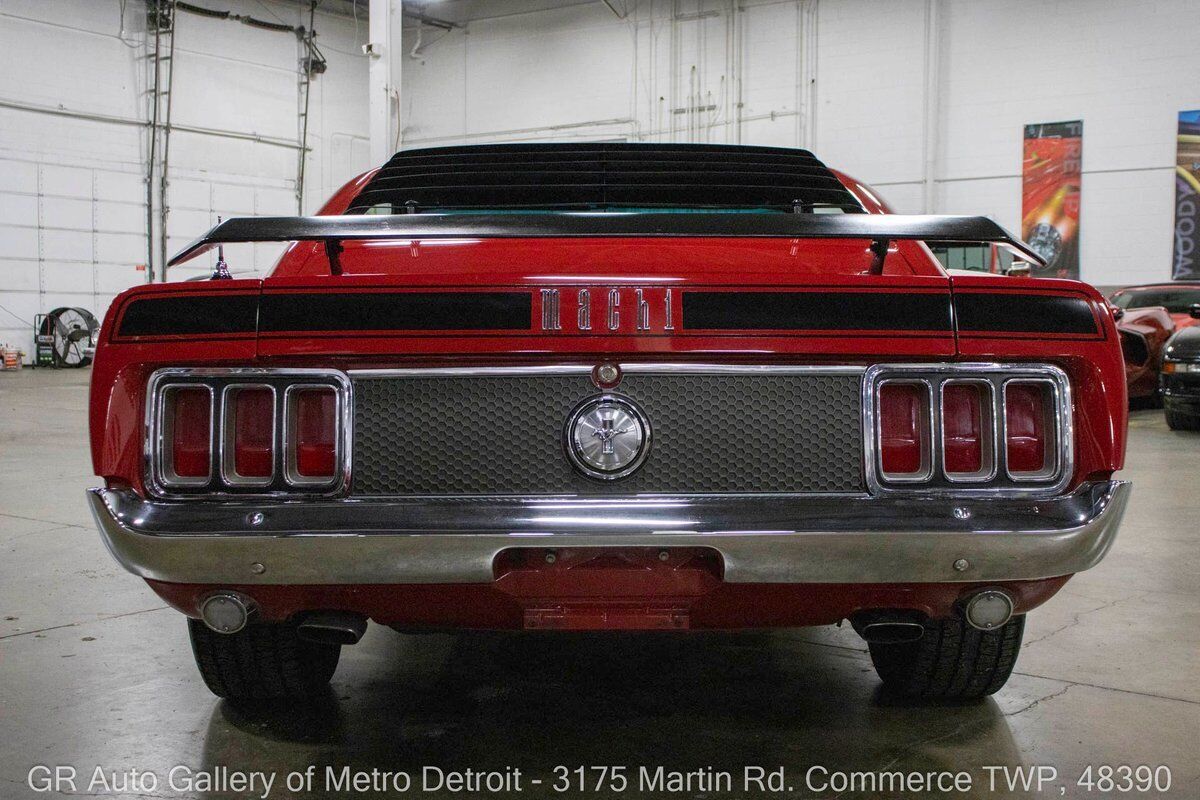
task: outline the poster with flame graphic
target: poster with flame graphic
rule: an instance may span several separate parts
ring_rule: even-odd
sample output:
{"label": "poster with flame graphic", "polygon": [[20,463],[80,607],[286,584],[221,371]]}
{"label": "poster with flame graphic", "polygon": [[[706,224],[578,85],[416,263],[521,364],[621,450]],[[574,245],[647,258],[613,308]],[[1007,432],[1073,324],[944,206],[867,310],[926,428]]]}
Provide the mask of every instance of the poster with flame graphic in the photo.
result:
{"label": "poster with flame graphic", "polygon": [[1037,277],[1079,278],[1079,224],[1081,177],[1082,120],[1061,122],[1030,124],[1024,127],[1022,186],[1022,237],[1048,264],[1044,267],[1034,267],[1032,274]]}
{"label": "poster with flame graphic", "polygon": [[1180,112],[1178,116],[1177,139],[1177,159],[1175,175],[1175,209],[1174,246],[1171,277],[1175,280],[1200,281],[1200,110]]}

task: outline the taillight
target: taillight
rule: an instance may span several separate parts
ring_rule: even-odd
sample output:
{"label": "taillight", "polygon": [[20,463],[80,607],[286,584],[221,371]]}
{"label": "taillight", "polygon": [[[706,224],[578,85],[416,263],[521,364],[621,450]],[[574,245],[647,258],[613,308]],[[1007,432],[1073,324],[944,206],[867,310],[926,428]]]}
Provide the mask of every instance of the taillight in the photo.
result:
{"label": "taillight", "polygon": [[885,479],[896,481],[918,481],[928,478],[930,471],[930,421],[929,386],[923,383],[888,381],[879,386],[878,401],[880,470]]}
{"label": "taillight", "polygon": [[868,368],[863,378],[864,418],[867,435],[865,473],[868,488],[874,493],[897,491],[970,492],[1051,493],[1061,490],[1072,478],[1073,452],[1071,437],[1071,387],[1066,374],[1055,366],[1043,364],[963,364],[885,364]]}
{"label": "taillight", "polygon": [[204,368],[167,368],[156,371],[148,382],[147,487],[153,492],[177,497],[210,494],[250,495],[325,494],[346,490],[349,471],[348,412],[352,387],[344,372],[330,369]]}
{"label": "taillight", "polygon": [[212,391],[206,386],[176,386],[167,388],[163,396],[164,425],[160,453],[162,463],[162,476],[167,483],[175,485],[194,485],[206,483],[211,476],[212,448]]}
{"label": "taillight", "polygon": [[1050,383],[1042,381],[1014,381],[1007,382],[1005,389],[1005,438],[1007,471],[1016,480],[1038,480],[1054,473],[1056,469],[1054,448],[1056,444],[1053,388]]}
{"label": "taillight", "polygon": [[223,423],[224,436],[223,477],[226,482],[237,485],[264,485],[270,483],[274,474],[275,430],[275,390],[270,386],[251,386],[233,385],[226,388],[223,407],[225,416]]}
{"label": "taillight", "polygon": [[288,481],[297,484],[323,484],[333,482],[337,473],[338,402],[336,392],[330,387],[295,387],[289,392]]}
{"label": "taillight", "polygon": [[943,470],[950,481],[978,480],[990,477],[993,471],[993,437],[991,388],[989,384],[972,381],[947,381],[942,388],[942,403],[941,407]]}

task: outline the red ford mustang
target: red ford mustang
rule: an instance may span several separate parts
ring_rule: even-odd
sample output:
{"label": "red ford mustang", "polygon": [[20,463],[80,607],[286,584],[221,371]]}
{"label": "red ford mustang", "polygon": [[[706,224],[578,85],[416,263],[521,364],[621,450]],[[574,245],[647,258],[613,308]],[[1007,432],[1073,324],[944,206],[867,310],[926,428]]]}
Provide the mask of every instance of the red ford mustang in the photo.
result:
{"label": "red ford mustang", "polygon": [[175,257],[178,262],[232,241],[293,241],[267,279],[213,281],[136,287],[109,308],[96,355],[90,406],[93,464],[106,485],[88,494],[100,531],[114,557],[187,617],[199,670],[214,693],[234,699],[308,695],[330,680],[343,645],[357,642],[369,620],[401,630],[461,628],[690,630],[825,625],[848,619],[868,643],[881,680],[894,692],[922,698],[980,698],[1004,684],[1020,650],[1024,616],[1104,556],[1114,539],[1130,487],[1111,478],[1125,458],[1126,388],[1120,341],[1104,298],[1081,282],[945,273],[924,243],[998,242],[1036,264],[1038,256],[987,218],[891,216],[870,190],[800,150],[726,146],[577,144],[462,147],[406,151],[341,189],[316,217],[229,219]]}

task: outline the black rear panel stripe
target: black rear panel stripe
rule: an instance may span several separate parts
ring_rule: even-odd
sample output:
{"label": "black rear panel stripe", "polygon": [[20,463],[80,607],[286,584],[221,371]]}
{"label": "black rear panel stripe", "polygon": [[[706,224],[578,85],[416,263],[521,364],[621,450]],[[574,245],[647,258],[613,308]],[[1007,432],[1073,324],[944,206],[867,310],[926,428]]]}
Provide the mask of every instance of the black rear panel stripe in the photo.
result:
{"label": "black rear panel stripe", "polygon": [[701,292],[683,292],[683,329],[688,330],[876,330],[951,331],[950,295],[946,293],[864,292]]}
{"label": "black rear panel stripe", "polygon": [[451,330],[503,330],[528,331],[531,325],[532,303],[530,291],[513,292],[481,292],[295,293],[263,294],[260,315],[260,329],[263,333],[292,331]]}
{"label": "black rear panel stripe", "polygon": [[[530,331],[532,318],[532,294],[528,292],[327,292],[262,294],[257,294],[151,297],[133,300],[121,316],[117,337],[253,334],[257,329],[269,334],[296,331],[448,331],[453,330]],[[785,292],[685,291],[682,295],[682,331],[831,330],[860,331],[951,331],[951,295],[937,292],[789,291]],[[953,300],[959,330],[966,334],[1029,333],[1099,335],[1091,303],[1084,298],[1059,295],[995,293],[957,293]]]}
{"label": "black rear panel stripe", "polygon": [[994,293],[956,293],[954,301],[959,330],[965,332],[995,333],[1098,334],[1098,329],[1091,305],[1085,298],[1059,295]]}
{"label": "black rear panel stripe", "polygon": [[258,294],[240,294],[238,295],[151,297],[137,299],[131,302],[122,316],[117,335],[123,337],[211,334],[252,334],[257,330]]}

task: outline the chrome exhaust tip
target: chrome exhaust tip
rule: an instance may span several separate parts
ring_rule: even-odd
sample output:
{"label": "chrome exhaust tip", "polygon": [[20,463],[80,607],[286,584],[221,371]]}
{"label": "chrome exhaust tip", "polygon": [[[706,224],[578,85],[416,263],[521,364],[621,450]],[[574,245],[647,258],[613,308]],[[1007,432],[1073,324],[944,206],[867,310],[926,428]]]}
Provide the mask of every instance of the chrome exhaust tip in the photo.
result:
{"label": "chrome exhaust tip", "polygon": [[209,596],[200,603],[199,611],[201,620],[210,630],[222,634],[234,634],[244,630],[254,606],[250,600],[234,592],[219,592]]}
{"label": "chrome exhaust tip", "polygon": [[967,601],[964,608],[964,615],[967,622],[973,627],[979,630],[990,631],[1001,627],[1009,622],[1013,616],[1015,608],[1013,600],[1009,594],[1001,590],[995,589],[987,589],[979,592],[971,596]]}
{"label": "chrome exhaust tip", "polygon": [[863,639],[871,643],[884,644],[893,644],[918,641],[924,635],[924,626],[918,623],[903,621],[880,621],[864,625],[860,633]]}
{"label": "chrome exhaust tip", "polygon": [[873,610],[855,613],[850,619],[853,628],[867,643],[882,644],[895,644],[918,641],[925,634],[924,614],[909,610]]}
{"label": "chrome exhaust tip", "polygon": [[322,644],[352,645],[357,643],[365,633],[367,626],[367,618],[363,615],[351,612],[337,611],[324,611],[313,613],[305,617],[297,626],[298,634],[304,639]]}

